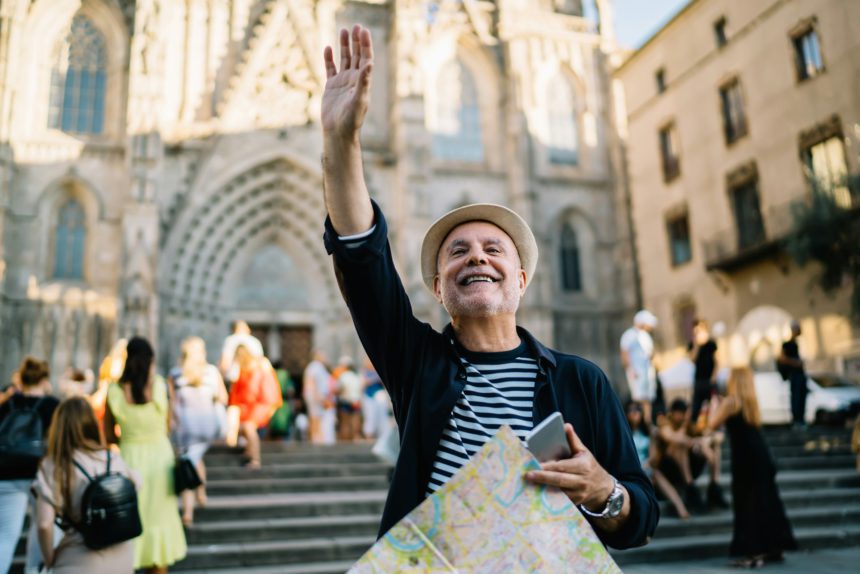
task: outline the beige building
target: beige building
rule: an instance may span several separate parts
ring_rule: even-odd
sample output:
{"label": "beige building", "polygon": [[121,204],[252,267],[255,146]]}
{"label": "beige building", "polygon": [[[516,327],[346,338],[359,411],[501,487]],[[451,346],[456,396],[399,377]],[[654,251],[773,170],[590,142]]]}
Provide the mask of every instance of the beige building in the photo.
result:
{"label": "beige building", "polygon": [[[643,301],[662,320],[657,339],[666,365],[679,356],[688,340],[693,317],[725,322],[724,360],[750,363],[769,371],[792,316],[802,322],[801,350],[811,369],[858,369],[860,334],[850,323],[848,292],[831,299],[811,284],[812,268],[798,269],[779,244],[792,225],[791,204],[808,199],[814,179],[827,184],[860,170],[860,4],[856,0],[694,0],[624,62],[614,74],[626,93],[628,176]],[[843,203],[852,201],[848,189],[837,183],[835,191]]]}
{"label": "beige building", "polygon": [[194,333],[205,337],[213,361],[232,319],[248,319],[274,359],[282,358],[293,372],[302,368],[313,345],[334,354],[361,353],[323,245],[319,109],[325,78],[321,54],[341,26],[360,21],[371,28],[377,51],[373,100],[363,136],[368,184],[389,218],[395,256],[417,313],[438,326],[444,316],[420,280],[417,254],[422,233],[437,216],[467,201],[506,203],[524,214],[536,231],[541,249],[539,269],[522,310],[521,322],[547,343],[582,355],[617,373],[617,339],[636,306],[618,168],[620,157],[609,94],[609,56],[614,50],[611,0],[595,0],[601,24],[585,19],[580,0],[419,1],[399,0],[4,0],[0,7],[0,376],[4,382],[25,352],[48,358],[54,370],[94,367],[117,337],[141,333],[155,340],[161,369],[175,362],[181,338]]}

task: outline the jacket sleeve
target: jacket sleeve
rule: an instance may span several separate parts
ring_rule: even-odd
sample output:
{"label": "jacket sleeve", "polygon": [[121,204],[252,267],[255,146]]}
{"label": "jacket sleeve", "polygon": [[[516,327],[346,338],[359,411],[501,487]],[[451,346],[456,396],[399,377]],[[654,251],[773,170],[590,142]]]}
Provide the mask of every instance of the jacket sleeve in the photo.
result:
{"label": "jacket sleeve", "polygon": [[652,484],[642,469],[623,409],[607,378],[601,371],[601,383],[597,390],[598,406],[597,423],[600,427],[597,437],[596,458],[601,465],[621,483],[626,487],[630,497],[630,515],[620,530],[610,533],[598,531],[600,538],[611,547],[619,549],[630,548],[646,544],[653,535],[659,521],[660,511]]}
{"label": "jacket sleeve", "polygon": [[411,400],[415,378],[411,375],[417,372],[417,358],[424,341],[431,331],[431,327],[414,317],[409,299],[395,267],[387,235],[387,225],[379,206],[373,202],[375,228],[372,233],[357,244],[340,240],[329,219],[325,221],[325,243],[328,253],[332,256],[338,283],[365,351],[372,362],[391,398],[398,423],[402,425],[406,407]]}

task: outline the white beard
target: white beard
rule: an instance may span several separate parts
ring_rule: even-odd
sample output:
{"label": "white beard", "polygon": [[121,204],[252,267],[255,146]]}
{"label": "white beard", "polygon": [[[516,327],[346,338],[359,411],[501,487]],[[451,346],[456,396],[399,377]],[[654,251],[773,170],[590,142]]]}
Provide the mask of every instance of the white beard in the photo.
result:
{"label": "white beard", "polygon": [[465,296],[455,288],[451,290],[443,289],[441,294],[443,306],[452,318],[459,317],[465,317],[480,318],[506,314],[515,314],[518,308],[520,300],[519,287],[512,281],[508,281],[503,285],[503,298],[491,297],[484,297],[477,294],[469,296]]}

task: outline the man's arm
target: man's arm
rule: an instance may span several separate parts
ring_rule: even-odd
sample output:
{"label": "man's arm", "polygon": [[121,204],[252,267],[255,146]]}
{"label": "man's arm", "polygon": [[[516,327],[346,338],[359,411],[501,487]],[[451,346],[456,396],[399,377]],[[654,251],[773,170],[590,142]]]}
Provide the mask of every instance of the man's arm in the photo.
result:
{"label": "man's arm", "polygon": [[368,108],[373,62],[373,50],[370,32],[357,24],[352,30],[352,46],[350,50],[350,33],[345,29],[340,30],[340,71],[335,64],[333,50],[329,45],[323,51],[327,80],[323,96],[321,113],[324,149],[323,157],[324,197],[326,208],[335,231],[342,236],[354,235],[368,230],[373,224],[373,211],[364,177],[361,153],[360,132]]}

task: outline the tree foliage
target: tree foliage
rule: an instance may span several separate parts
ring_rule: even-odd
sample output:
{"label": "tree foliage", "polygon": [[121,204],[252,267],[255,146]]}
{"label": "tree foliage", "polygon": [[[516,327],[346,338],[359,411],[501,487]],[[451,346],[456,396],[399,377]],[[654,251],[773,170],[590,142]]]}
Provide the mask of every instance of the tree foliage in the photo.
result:
{"label": "tree foliage", "polygon": [[798,265],[803,266],[811,262],[819,265],[814,281],[824,292],[831,295],[846,287],[851,289],[851,309],[854,320],[860,320],[860,193],[860,176],[856,175],[849,178],[847,188],[852,190],[850,205],[837,199],[837,194],[828,189],[814,189],[808,202],[799,202],[793,206],[793,228],[786,244],[787,250]]}

